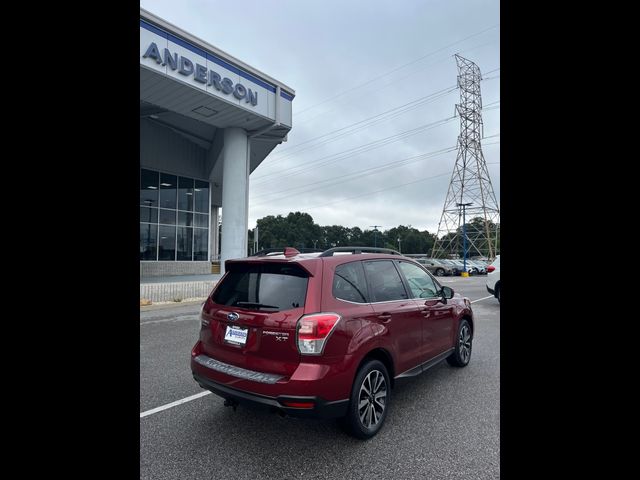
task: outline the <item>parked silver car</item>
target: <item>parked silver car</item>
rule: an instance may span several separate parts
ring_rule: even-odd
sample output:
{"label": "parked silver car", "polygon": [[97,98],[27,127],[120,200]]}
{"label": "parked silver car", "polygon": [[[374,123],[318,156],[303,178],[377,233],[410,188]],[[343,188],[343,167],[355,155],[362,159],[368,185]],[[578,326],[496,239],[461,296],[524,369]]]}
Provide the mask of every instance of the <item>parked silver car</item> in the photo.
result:
{"label": "parked silver car", "polygon": [[446,263],[438,259],[424,258],[418,258],[417,261],[423,265],[432,273],[436,276],[446,276],[454,274],[452,267]]}

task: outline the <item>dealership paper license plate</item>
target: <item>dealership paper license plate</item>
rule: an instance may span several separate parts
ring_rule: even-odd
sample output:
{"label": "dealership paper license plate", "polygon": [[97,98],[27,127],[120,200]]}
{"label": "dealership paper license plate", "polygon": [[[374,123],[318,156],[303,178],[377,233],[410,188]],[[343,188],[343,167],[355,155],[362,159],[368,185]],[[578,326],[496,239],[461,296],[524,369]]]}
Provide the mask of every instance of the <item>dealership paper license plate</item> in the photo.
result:
{"label": "dealership paper license plate", "polygon": [[225,335],[224,340],[228,342],[240,345],[244,345],[246,342],[248,333],[248,329],[236,326],[227,326]]}

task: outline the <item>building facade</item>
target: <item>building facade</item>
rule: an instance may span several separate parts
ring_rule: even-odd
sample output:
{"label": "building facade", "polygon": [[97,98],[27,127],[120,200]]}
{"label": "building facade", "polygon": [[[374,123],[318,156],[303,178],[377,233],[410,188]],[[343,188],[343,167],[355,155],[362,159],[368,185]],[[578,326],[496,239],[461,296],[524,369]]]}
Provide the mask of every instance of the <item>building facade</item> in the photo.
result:
{"label": "building facade", "polygon": [[[292,103],[295,93],[293,89],[141,8],[140,16],[140,277],[150,276],[211,273],[211,261],[220,259],[223,272],[225,259],[247,256],[249,176],[276,146],[285,140],[292,127]],[[224,215],[220,236],[217,229],[222,211]]]}

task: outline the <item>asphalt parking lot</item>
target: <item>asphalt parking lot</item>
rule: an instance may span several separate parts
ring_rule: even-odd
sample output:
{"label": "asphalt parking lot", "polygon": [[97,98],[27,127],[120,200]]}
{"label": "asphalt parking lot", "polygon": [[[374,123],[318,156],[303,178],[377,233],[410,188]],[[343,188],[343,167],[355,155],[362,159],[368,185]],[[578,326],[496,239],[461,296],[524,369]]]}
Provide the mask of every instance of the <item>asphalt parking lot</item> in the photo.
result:
{"label": "asphalt parking lot", "polygon": [[250,479],[263,478],[286,479],[358,479],[363,478],[493,479],[500,478],[499,408],[500,396],[500,306],[495,298],[487,298],[486,276],[470,277],[444,277],[441,282],[473,300],[476,327],[471,362],[467,368],[456,369],[443,362],[421,375],[398,385],[393,391],[391,408],[383,428],[377,436],[364,442],[345,435],[335,421],[302,420],[239,407],[236,412],[223,406],[223,400],[212,393],[159,411],[155,409],[204,392],[193,380],[189,366],[190,350],[197,338],[199,327],[198,315],[200,304],[140,309],[140,479]]}

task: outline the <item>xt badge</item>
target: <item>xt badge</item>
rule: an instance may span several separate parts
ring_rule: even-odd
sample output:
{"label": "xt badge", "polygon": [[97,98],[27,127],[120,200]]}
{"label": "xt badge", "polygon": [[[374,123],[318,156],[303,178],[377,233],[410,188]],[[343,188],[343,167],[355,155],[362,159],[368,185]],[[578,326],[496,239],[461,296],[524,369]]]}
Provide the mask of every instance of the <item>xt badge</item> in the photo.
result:
{"label": "xt badge", "polygon": [[289,332],[279,332],[263,330],[263,335],[270,336],[274,336],[276,341],[280,342],[288,340],[289,336]]}

